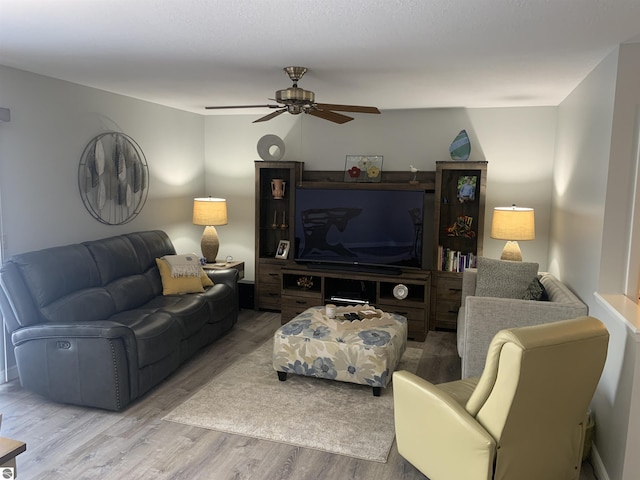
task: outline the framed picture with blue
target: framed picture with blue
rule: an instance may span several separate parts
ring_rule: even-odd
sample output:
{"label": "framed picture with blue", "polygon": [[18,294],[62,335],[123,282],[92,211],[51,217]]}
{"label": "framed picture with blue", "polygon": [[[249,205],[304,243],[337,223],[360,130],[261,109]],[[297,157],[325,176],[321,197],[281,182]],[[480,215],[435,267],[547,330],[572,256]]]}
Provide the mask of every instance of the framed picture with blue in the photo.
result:
{"label": "framed picture with blue", "polygon": [[471,202],[476,201],[476,196],[477,176],[473,175],[463,175],[458,178],[457,183],[457,198],[460,203]]}

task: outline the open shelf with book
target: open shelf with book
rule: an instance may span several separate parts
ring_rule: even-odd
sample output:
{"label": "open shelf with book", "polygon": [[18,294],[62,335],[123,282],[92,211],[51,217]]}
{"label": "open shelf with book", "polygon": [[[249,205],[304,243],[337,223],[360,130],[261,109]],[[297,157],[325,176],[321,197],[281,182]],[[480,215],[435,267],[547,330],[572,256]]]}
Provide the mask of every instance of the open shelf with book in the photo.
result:
{"label": "open shelf with book", "polygon": [[471,252],[462,252],[458,250],[452,250],[439,245],[438,248],[438,257],[437,270],[449,272],[463,272],[465,268],[475,268],[477,255]]}

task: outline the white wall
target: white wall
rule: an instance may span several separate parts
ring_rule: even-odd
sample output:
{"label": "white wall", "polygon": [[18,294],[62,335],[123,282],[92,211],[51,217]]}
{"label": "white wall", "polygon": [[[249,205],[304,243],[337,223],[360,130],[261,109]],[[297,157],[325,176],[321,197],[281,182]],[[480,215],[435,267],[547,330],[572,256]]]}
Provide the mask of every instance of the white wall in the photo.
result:
{"label": "white wall", "polygon": [[[255,115],[209,116],[205,122],[206,163],[208,195],[223,196],[229,200],[229,226],[217,228],[221,239],[221,257],[231,255],[246,262],[246,277],[253,280],[254,224],[254,160],[259,160],[255,145],[264,134],[279,135],[285,142],[285,160],[304,160],[306,170],[343,170],[346,154],[378,154],[384,156],[383,170],[405,170],[409,179],[409,164],[423,170],[435,170],[435,161],[450,160],[448,146],[461,129],[467,129],[472,145],[471,160],[488,160],[486,223],[490,225],[493,207],[516,204],[535,208],[537,240],[520,243],[525,260],[538,262],[542,270],[547,270],[548,238],[550,223],[553,160],[555,141],[556,107],[532,108],[468,109],[431,109],[396,111],[383,111],[381,115],[359,115],[350,123],[339,125],[309,116],[281,116],[269,122],[254,124]],[[505,242],[490,239],[488,225],[485,229],[484,255],[498,258]]]}
{"label": "white wall", "polygon": [[[626,285],[628,266],[637,276],[638,264],[629,264],[632,233],[632,224],[640,225],[639,212],[633,212],[634,199],[637,194],[635,182],[638,158],[640,106],[640,44],[620,45],[618,60],[615,97],[607,187],[605,216],[599,285],[599,292],[625,294],[628,290]],[[596,399],[596,406],[610,415],[611,422],[607,422],[605,451],[616,457],[623,456],[622,480],[636,479],[640,470],[640,383],[640,324],[637,320],[639,306],[635,305],[635,322],[630,322],[615,311],[616,325],[611,325],[612,337],[610,348],[612,364],[605,377],[605,382]],[[633,248],[636,252],[632,257],[637,260],[637,251],[640,246],[640,239],[636,238]],[[614,431],[616,426],[625,423],[627,428],[621,427]],[[635,291],[631,291],[631,298],[635,299]]]}
{"label": "white wall", "polygon": [[[58,245],[93,239],[139,230],[159,228],[168,232],[179,250],[199,250],[200,227],[191,224],[192,198],[204,194],[204,148],[202,140],[205,119],[201,116],[5,67],[0,66],[0,106],[11,109],[11,122],[0,124],[0,192],[3,210],[2,223],[7,255]],[[130,223],[120,226],[108,226],[97,221],[86,211],[79,193],[77,179],[78,165],[85,145],[95,136],[106,131],[124,132],[137,141],[146,156],[150,175],[148,199],[140,214]]]}
{"label": "white wall", "polygon": [[558,108],[558,127],[556,155],[554,170],[554,211],[550,247],[550,270],[558,274],[589,306],[590,314],[602,320],[610,332],[608,359],[592,405],[596,420],[595,449],[604,478],[628,480],[635,479],[640,468],[638,433],[640,426],[640,417],[637,411],[638,397],[637,345],[635,333],[615,311],[597,299],[593,292],[624,294],[635,173],[634,146],[637,141],[635,113],[640,102],[640,88],[636,80],[640,74],[640,45],[624,45],[610,54],[571,94]]}

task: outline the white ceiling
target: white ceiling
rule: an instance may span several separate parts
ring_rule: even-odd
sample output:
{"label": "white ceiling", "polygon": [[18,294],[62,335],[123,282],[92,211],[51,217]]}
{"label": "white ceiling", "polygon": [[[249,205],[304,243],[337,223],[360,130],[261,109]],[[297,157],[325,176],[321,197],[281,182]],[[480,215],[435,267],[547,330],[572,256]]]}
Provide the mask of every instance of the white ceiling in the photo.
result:
{"label": "white ceiling", "polygon": [[[619,43],[640,41],[640,0],[0,0],[0,64],[198,113],[205,113],[204,105],[267,104],[275,91],[292,85],[282,68],[291,64],[310,68],[298,86],[315,92],[317,102],[376,106],[382,109],[557,105]],[[244,110],[225,111],[229,113],[248,113]]]}

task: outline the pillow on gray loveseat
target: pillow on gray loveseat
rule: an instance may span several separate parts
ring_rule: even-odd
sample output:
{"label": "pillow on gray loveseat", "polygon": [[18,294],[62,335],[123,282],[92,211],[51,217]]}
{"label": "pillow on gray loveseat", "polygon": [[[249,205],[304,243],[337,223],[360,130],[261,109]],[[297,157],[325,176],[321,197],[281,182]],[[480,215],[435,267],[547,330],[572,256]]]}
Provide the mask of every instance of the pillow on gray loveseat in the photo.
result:
{"label": "pillow on gray loveseat", "polygon": [[522,299],[530,284],[537,276],[539,264],[537,263],[515,261],[499,260],[482,257],[477,257],[477,279],[475,296],[484,297],[496,297],[503,298]]}

